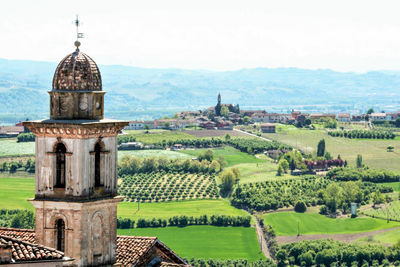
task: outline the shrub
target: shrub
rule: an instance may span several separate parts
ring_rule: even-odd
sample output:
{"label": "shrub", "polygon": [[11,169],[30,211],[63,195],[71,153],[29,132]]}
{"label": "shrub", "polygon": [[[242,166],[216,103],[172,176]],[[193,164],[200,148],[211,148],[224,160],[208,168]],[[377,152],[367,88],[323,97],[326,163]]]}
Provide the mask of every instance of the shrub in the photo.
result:
{"label": "shrub", "polygon": [[302,201],[300,201],[296,203],[294,209],[296,212],[303,213],[305,212],[307,208],[304,202]]}

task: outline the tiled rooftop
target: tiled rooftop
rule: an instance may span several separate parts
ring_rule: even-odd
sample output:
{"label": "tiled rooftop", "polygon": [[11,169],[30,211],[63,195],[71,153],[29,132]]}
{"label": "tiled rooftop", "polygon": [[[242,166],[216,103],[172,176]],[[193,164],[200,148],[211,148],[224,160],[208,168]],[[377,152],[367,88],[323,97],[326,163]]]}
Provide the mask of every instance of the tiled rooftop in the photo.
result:
{"label": "tiled rooftop", "polygon": [[44,246],[38,245],[19,239],[13,238],[8,236],[0,235],[0,244],[4,247],[11,247],[12,249],[11,253],[12,253],[11,257],[14,262],[32,261],[53,260],[63,260],[64,256],[63,252],[50,248]]}

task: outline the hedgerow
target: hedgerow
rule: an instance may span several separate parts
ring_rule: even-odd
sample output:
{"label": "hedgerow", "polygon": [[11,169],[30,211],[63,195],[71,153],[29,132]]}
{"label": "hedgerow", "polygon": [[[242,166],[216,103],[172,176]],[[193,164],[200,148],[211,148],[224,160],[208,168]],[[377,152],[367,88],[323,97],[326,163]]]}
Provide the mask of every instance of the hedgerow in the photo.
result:
{"label": "hedgerow", "polygon": [[393,139],[395,138],[395,134],[391,131],[379,130],[342,130],[338,131],[329,131],[328,134],[333,137],[343,137],[347,138],[372,139]]}
{"label": "hedgerow", "polygon": [[365,168],[336,168],[329,171],[326,175],[326,177],[333,180],[342,181],[356,181],[358,180],[371,182],[378,183],[391,182],[395,182],[400,181],[400,175],[391,171],[387,170],[363,169]]}
{"label": "hedgerow", "polygon": [[387,247],[382,245],[378,245],[355,243],[354,244],[331,240],[332,239],[324,239],[322,240],[313,240],[291,243],[282,245],[276,254],[278,263],[278,266],[292,265],[303,266],[311,266],[315,265],[320,266],[378,266],[382,265],[387,266],[400,260],[400,250],[397,246]]}

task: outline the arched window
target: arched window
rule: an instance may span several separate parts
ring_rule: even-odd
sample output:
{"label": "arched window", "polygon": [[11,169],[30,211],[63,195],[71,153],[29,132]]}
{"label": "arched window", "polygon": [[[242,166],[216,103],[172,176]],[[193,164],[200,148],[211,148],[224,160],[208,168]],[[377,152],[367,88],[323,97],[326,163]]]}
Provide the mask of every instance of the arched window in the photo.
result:
{"label": "arched window", "polygon": [[99,141],[98,143],[96,143],[94,151],[95,153],[95,187],[99,187],[102,186],[101,181],[101,145]]}
{"label": "arched window", "polygon": [[57,219],[55,225],[56,234],[55,232],[56,243],[56,249],[64,252],[65,248],[65,224],[63,220],[61,219]]}
{"label": "arched window", "polygon": [[64,144],[62,143],[58,143],[56,147],[56,152],[55,150],[56,156],[56,181],[55,188],[65,188],[65,176],[66,171],[65,166],[65,160],[66,148]]}

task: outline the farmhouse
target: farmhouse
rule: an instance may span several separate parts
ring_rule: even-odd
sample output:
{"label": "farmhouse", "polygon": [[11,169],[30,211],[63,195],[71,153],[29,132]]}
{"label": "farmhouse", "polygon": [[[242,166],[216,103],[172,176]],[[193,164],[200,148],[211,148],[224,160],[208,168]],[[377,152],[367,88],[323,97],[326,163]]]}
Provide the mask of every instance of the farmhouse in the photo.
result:
{"label": "farmhouse", "polygon": [[339,114],[338,115],[338,121],[341,122],[350,122],[350,114],[345,113],[341,113]]}
{"label": "farmhouse", "polygon": [[0,137],[14,137],[18,136],[18,134],[22,133],[25,131],[23,126],[0,126]]}
{"label": "farmhouse", "polygon": [[313,120],[317,120],[321,119],[326,118],[336,119],[336,115],[335,114],[331,114],[317,113],[314,113],[310,114],[310,119]]}
{"label": "farmhouse", "polygon": [[129,121],[129,124],[123,129],[128,130],[142,130],[146,128],[146,124],[148,128],[149,129],[153,129],[155,128],[154,123],[153,121]]}
{"label": "farmhouse", "polygon": [[275,127],[275,125],[271,123],[264,123],[263,125],[262,123],[260,127],[262,132],[265,133],[274,133],[276,132]]}
{"label": "farmhouse", "polygon": [[352,115],[352,119],[351,120],[355,122],[365,121],[366,115],[364,114],[359,114],[355,115]]}
{"label": "farmhouse", "polygon": [[385,113],[372,113],[369,115],[369,119],[372,121],[388,121],[392,119],[390,115]]}
{"label": "farmhouse", "polygon": [[117,205],[123,199],[118,196],[117,169],[117,135],[129,122],[104,119],[104,94],[100,72],[95,62],[90,57],[79,50],[80,42],[75,41],[76,50],[61,61],[56,69],[50,94],[50,119],[23,122],[24,126],[30,129],[35,136],[36,152],[35,197],[29,200],[35,208],[36,222],[36,230],[0,228],[0,264],[7,266],[158,266],[185,266],[187,263],[155,237],[117,236]]}

